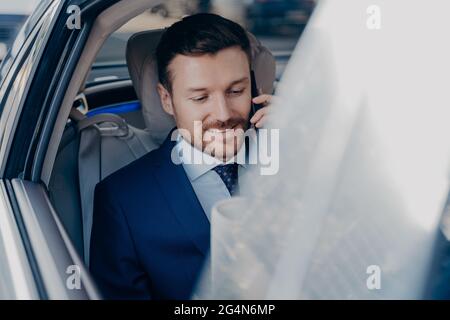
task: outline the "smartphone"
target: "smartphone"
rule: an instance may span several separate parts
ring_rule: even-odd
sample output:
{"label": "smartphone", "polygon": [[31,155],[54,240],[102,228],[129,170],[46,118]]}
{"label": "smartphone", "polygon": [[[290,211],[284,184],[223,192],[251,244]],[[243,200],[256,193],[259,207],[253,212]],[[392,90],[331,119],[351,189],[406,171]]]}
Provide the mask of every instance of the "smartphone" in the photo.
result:
{"label": "smartphone", "polygon": [[[251,124],[250,120],[257,111],[263,107],[263,105],[261,104],[255,104],[252,100],[251,105],[251,109],[249,114],[247,130],[253,127],[257,132],[258,129]],[[258,96],[259,94],[257,86],[256,81],[255,75],[253,70],[250,71],[251,75],[251,93],[252,99]],[[244,139],[245,147],[245,160],[248,165],[250,157],[249,153],[250,147],[249,148],[250,140],[249,136],[245,136],[245,141]]]}
{"label": "smartphone", "polygon": [[[252,99],[255,97],[257,97],[259,94],[257,86],[256,81],[255,75],[253,70],[250,71],[251,75],[251,93]],[[251,104],[251,110],[249,116],[249,124],[248,128],[249,128],[253,125],[250,122],[250,120],[257,111],[263,107],[263,105],[261,104],[255,104],[252,100]]]}

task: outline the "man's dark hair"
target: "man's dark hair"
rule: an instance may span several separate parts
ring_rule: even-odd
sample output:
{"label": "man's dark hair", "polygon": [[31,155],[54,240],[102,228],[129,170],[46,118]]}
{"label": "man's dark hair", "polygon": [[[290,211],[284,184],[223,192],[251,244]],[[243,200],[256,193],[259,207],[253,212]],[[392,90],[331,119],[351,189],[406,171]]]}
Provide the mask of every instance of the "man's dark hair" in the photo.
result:
{"label": "man's dark hair", "polygon": [[180,54],[188,56],[193,56],[207,54],[214,54],[223,49],[235,46],[239,46],[247,55],[250,63],[250,43],[245,30],[239,24],[215,14],[205,13],[201,13],[185,17],[171,26],[164,32],[156,49],[156,56],[159,80],[165,88],[171,92],[171,76],[168,69],[169,64],[176,55]]}

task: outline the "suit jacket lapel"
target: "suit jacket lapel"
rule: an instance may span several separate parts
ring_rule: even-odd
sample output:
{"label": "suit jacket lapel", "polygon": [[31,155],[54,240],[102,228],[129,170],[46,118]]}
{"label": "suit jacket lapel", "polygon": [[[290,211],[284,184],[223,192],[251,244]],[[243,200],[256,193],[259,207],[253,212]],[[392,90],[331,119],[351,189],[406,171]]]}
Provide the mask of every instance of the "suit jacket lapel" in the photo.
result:
{"label": "suit jacket lapel", "polygon": [[210,224],[201,206],[189,180],[181,164],[177,165],[172,162],[171,155],[172,150],[176,143],[170,140],[171,133],[169,136],[160,148],[158,165],[160,166],[155,171],[156,177],[172,211],[195,245],[204,255],[208,254],[210,237]]}

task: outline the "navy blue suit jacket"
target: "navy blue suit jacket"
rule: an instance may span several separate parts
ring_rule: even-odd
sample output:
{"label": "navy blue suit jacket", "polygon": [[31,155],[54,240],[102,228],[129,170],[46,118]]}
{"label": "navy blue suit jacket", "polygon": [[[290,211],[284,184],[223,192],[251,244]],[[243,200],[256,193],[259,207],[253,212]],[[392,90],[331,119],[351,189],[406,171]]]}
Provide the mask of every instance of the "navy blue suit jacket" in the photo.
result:
{"label": "navy blue suit jacket", "polygon": [[171,141],[169,136],[161,147],[147,154],[107,177],[96,185],[90,253],[90,270],[104,298],[109,299],[189,299],[209,250],[210,232],[209,222],[181,165],[175,165],[170,158],[175,142]]}

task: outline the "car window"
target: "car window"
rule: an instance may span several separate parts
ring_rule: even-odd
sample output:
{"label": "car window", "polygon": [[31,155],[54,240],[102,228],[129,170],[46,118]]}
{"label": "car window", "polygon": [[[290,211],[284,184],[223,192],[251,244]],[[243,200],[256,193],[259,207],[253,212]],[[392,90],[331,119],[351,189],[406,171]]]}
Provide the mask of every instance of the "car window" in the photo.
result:
{"label": "car window", "polygon": [[33,29],[38,23],[46,9],[51,5],[51,0],[37,0],[27,1],[21,0],[19,1],[10,1],[6,6],[3,2],[0,5],[0,67],[0,83],[2,82],[9,68]]}
{"label": "car window", "polygon": [[[29,40],[31,42],[29,48],[30,50],[24,56],[24,62],[21,58],[14,62],[19,66],[17,70],[13,70],[0,89],[0,97],[4,97],[0,102],[0,114],[1,112],[0,129],[0,133],[10,134],[12,130],[5,130],[5,126],[12,125],[12,123],[8,121],[12,117],[14,120],[16,114],[20,113],[20,106],[29,84],[32,78],[31,74],[35,67],[40,54],[42,53],[43,46],[48,35],[48,31],[51,25],[52,20],[58,7],[58,1],[55,1],[40,21],[39,26]],[[1,144],[0,155],[4,152],[6,147],[3,143],[3,139],[6,139],[5,135],[1,134],[0,137],[0,146]]]}
{"label": "car window", "polygon": [[150,8],[130,21],[110,36],[103,46],[98,55],[87,80],[87,86],[101,82],[129,79],[129,75],[125,60],[126,46],[128,39],[135,33],[147,30],[167,27],[179,20],[184,16],[200,12],[212,12],[223,16],[239,23],[256,36],[275,56],[277,63],[277,80],[280,78],[295,46],[315,6],[315,1],[310,0],[240,1],[219,0],[213,1],[168,1]]}
{"label": "car window", "polygon": [[4,58],[15,37],[25,21],[38,4],[38,0],[17,0],[15,1],[2,1],[0,4],[0,61]]}
{"label": "car window", "polygon": [[106,41],[99,52],[97,56],[87,80],[87,85],[104,82],[128,79],[130,78],[126,64],[126,47],[128,39],[134,34],[142,31],[167,27],[178,20],[180,18],[172,17],[164,18],[148,10],[129,21],[123,26],[111,35]]}

